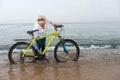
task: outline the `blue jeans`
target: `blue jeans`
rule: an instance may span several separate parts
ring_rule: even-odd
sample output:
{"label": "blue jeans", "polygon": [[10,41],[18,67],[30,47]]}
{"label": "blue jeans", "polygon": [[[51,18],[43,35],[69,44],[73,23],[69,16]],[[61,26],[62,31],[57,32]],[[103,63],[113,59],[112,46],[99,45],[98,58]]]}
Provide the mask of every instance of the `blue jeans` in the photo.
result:
{"label": "blue jeans", "polygon": [[[45,48],[46,40],[46,38],[42,38],[44,39],[37,40],[37,44],[36,45],[39,50],[43,52]],[[44,55],[46,54],[42,55],[44,59],[46,56]]]}

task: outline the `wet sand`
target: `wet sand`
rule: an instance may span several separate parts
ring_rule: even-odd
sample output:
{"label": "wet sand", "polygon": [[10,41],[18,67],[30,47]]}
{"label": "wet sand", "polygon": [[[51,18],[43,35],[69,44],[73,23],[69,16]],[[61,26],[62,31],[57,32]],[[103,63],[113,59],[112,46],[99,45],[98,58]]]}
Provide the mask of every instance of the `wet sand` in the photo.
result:
{"label": "wet sand", "polygon": [[6,62],[7,63],[1,63],[0,66],[0,80],[119,80],[120,78],[120,49],[93,49],[89,50],[81,50],[81,54],[79,60],[76,62],[58,63],[57,64],[53,58],[50,58],[50,62],[49,63],[47,62],[42,63],[38,62],[34,63],[30,63],[15,65],[9,63],[7,59]]}

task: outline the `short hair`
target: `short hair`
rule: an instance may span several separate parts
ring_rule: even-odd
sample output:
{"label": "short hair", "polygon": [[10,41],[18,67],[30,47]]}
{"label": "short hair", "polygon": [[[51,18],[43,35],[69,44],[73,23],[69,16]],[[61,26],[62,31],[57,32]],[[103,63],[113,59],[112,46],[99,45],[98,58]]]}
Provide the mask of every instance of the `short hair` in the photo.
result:
{"label": "short hair", "polygon": [[46,17],[44,16],[38,16],[37,20],[38,19],[42,19],[46,20]]}

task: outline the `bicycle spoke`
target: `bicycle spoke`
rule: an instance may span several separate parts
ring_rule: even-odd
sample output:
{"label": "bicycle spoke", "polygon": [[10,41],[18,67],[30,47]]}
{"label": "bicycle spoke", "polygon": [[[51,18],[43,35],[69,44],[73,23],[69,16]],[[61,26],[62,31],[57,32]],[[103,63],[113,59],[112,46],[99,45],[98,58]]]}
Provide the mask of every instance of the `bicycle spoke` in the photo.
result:
{"label": "bicycle spoke", "polygon": [[[33,47],[29,47],[31,48],[27,51],[26,50],[27,47],[28,49],[29,44],[25,42],[20,42],[19,44],[19,42],[15,44],[11,49],[9,53],[9,59],[11,62],[12,63],[18,63],[29,62],[33,62],[35,57],[35,55]],[[24,53],[26,52],[26,54]]]}
{"label": "bicycle spoke", "polygon": [[[55,49],[55,59],[59,62],[73,61],[77,59],[78,59],[79,55],[79,49],[77,45],[72,41],[70,40],[66,40],[64,43],[64,45],[62,42],[58,43],[58,44]],[[76,59],[76,57],[77,57],[77,58]]]}

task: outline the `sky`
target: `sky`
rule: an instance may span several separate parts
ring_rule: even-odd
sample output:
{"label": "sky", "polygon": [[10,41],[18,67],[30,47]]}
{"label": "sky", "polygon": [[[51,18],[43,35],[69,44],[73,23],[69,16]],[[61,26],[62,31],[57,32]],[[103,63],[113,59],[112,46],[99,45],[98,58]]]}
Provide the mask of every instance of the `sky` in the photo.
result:
{"label": "sky", "polygon": [[41,15],[45,15],[47,18],[52,20],[56,22],[60,22],[64,23],[69,22],[77,22],[75,23],[82,22],[80,23],[89,22],[120,22],[120,0],[0,0],[0,23],[32,23],[36,20],[37,16]]}

